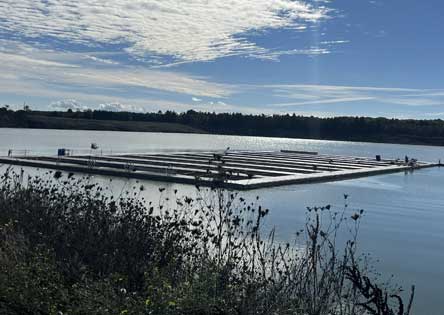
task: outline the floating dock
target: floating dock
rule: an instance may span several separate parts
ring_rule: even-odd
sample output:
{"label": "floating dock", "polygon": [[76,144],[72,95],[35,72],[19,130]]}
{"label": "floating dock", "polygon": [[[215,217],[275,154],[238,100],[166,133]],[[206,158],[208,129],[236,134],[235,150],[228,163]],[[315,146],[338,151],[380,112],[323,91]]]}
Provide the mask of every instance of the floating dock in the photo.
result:
{"label": "floating dock", "polygon": [[377,158],[318,154],[314,152],[292,151],[287,150],[277,151],[233,151],[219,152],[191,152],[156,154],[85,155],[63,156],[24,156],[0,157],[0,163],[83,173],[168,182],[206,186],[220,186],[231,189],[240,190],[245,190],[286,185],[334,181],[411,170],[415,168],[422,168],[438,166],[437,164],[416,161],[408,164],[403,161]]}

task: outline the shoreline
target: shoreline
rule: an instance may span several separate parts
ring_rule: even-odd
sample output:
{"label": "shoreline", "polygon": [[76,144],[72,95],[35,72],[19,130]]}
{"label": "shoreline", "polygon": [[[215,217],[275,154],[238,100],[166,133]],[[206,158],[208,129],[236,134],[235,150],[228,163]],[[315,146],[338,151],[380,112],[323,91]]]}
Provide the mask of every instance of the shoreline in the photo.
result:
{"label": "shoreline", "polygon": [[[165,128],[165,130],[126,130],[115,128],[116,129],[106,128],[67,128],[33,127],[11,126],[0,126],[0,129],[18,129],[41,130],[50,130],[83,131],[98,131],[121,132],[127,132],[129,133],[133,132],[154,133],[165,133],[169,134],[173,133],[182,134],[196,134],[220,136],[247,137],[269,138],[284,139],[288,139],[318,141],[340,142],[344,142],[368,144],[378,144],[414,146],[444,147],[444,145],[429,143],[405,142],[394,142],[370,140],[354,139],[319,138],[290,137],[286,136],[270,135],[254,135],[244,134],[222,133],[214,133],[197,129],[194,131],[183,131]],[[193,127],[182,125],[188,127],[193,128]],[[157,124],[163,124],[161,123],[154,123]],[[167,124],[171,123],[163,123]]]}

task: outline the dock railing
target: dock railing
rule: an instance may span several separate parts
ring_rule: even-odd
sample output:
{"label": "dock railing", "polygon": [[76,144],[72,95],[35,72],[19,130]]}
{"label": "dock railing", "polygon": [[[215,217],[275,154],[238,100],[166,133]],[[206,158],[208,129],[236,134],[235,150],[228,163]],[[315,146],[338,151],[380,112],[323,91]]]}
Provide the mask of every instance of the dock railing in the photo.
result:
{"label": "dock railing", "polygon": [[9,149],[8,152],[8,157],[19,157],[23,156],[25,157],[30,155],[31,151],[26,149]]}

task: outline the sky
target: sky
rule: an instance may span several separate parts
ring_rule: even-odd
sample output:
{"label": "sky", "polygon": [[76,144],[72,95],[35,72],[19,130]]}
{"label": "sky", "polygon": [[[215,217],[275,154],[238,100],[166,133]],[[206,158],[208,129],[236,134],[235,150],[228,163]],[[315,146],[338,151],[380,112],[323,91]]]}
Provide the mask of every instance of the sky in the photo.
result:
{"label": "sky", "polygon": [[360,116],[433,119],[444,118],[444,43],[442,39],[444,2],[436,0],[421,1],[409,0],[126,0],[0,0],[0,104],[8,104],[16,110],[26,105],[38,110],[97,109],[116,111],[185,111],[191,109],[210,112],[237,112],[259,114],[290,114],[322,116]]}

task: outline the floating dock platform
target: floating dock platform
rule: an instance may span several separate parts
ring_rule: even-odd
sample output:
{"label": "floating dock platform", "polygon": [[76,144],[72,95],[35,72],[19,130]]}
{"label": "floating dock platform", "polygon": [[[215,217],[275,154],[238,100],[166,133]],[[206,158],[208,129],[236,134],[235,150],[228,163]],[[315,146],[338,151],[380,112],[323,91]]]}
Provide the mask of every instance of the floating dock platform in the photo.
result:
{"label": "floating dock platform", "polygon": [[245,190],[286,185],[334,181],[397,172],[407,171],[417,168],[424,168],[438,166],[437,164],[416,161],[408,164],[403,161],[377,158],[317,154],[317,152],[292,151],[288,150],[276,151],[233,151],[219,152],[191,152],[156,154],[85,155],[65,156],[24,156],[0,157],[0,163],[83,173],[168,182],[206,186],[220,186],[231,189],[240,190]]}

